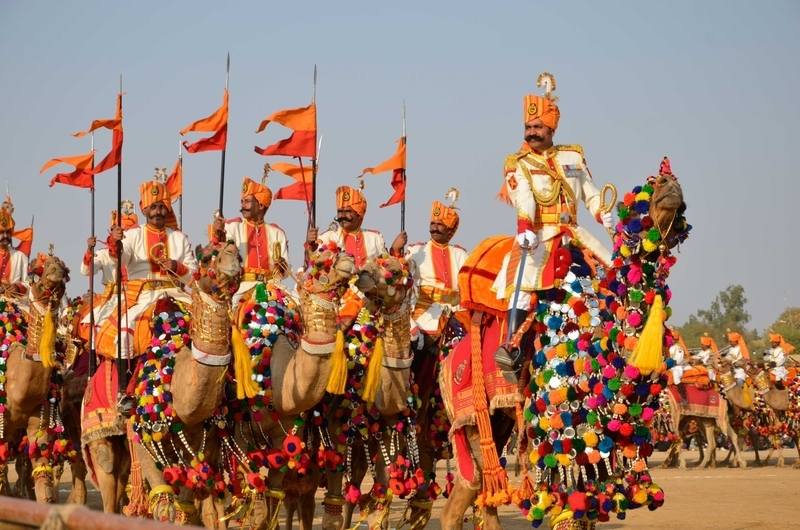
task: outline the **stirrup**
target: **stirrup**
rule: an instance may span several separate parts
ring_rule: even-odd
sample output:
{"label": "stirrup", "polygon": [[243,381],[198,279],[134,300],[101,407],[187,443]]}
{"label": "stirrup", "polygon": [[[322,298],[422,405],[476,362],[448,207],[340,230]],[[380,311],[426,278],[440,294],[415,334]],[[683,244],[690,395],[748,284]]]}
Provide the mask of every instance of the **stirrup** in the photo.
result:
{"label": "stirrup", "polygon": [[136,406],[136,398],[132,396],[128,395],[121,395],[117,403],[117,410],[120,415],[124,417],[128,417],[132,416],[135,410]]}
{"label": "stirrup", "polygon": [[506,381],[515,384],[518,382],[522,364],[522,358],[521,349],[510,344],[503,344],[494,352],[494,358],[497,366]]}

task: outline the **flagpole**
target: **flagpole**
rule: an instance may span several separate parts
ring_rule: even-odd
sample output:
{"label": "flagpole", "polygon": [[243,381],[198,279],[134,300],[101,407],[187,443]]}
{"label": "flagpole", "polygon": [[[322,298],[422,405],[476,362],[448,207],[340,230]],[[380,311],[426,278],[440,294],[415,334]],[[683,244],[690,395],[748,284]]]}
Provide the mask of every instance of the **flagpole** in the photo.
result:
{"label": "flagpole", "polygon": [[[315,152],[315,156],[312,159],[312,183],[311,206],[311,226],[316,226],[316,194],[317,159],[318,153]],[[316,105],[317,75],[317,66],[315,63],[313,73],[313,82],[312,105]],[[314,114],[315,118],[314,130],[316,135],[317,127],[317,118],[316,107]]]}
{"label": "flagpole", "polygon": [[[89,344],[90,348],[89,355],[89,377],[93,376],[96,370],[96,347],[94,337],[95,332],[94,303],[94,277],[95,273],[94,260],[95,247],[93,246],[89,266]],[[94,175],[92,175],[92,184],[90,188],[91,216],[90,224],[91,230],[91,237],[95,238],[96,234],[95,219],[95,196]],[[94,131],[91,134],[92,169],[94,169]]]}
{"label": "flagpole", "polygon": [[[183,197],[183,193],[181,189],[181,194],[178,200],[179,227],[178,229],[182,231],[182,217]],[[178,142],[179,154],[178,158],[179,170],[182,176],[182,147],[181,138],[179,134],[178,138]]]}
{"label": "flagpole", "polygon": [[[224,186],[227,140],[226,141],[225,146],[222,151],[221,156],[220,188],[219,193],[219,212],[222,216],[223,208]],[[229,85],[230,61],[230,54],[228,51],[226,62],[226,74],[225,89],[227,92]]]}
{"label": "flagpole", "polygon": [[[405,232],[405,224],[406,202],[407,188],[404,189],[403,199],[401,203],[401,215],[400,226],[401,232]],[[401,140],[404,147],[406,144],[406,108],[405,101],[403,101],[402,112],[402,135]],[[406,170],[404,167],[402,170],[402,177],[404,185],[406,185]]]}
{"label": "flagpole", "polygon": [[[117,309],[117,364],[118,386],[118,395],[124,396],[127,389],[127,368],[125,365],[122,354],[122,268],[121,264],[122,254],[122,240],[120,239],[116,244],[116,273]],[[122,157],[120,152],[120,158],[117,167],[117,208],[116,225],[121,228],[122,188]],[[122,76],[120,73],[119,84],[120,109],[121,111],[122,85]],[[118,127],[122,127],[121,121]],[[120,118],[121,120],[122,114],[120,111]]]}

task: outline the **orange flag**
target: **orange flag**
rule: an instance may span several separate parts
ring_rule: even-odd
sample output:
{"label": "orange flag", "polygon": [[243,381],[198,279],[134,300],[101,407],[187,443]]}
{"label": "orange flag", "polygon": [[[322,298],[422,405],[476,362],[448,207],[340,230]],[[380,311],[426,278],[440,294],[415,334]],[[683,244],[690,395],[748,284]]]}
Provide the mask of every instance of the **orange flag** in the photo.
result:
{"label": "orange flag", "polygon": [[102,122],[104,127],[112,129],[112,146],[109,152],[94,168],[91,172],[95,175],[103,172],[116,166],[121,163],[123,139],[122,116],[122,95],[120,92],[117,96],[115,118],[110,120],[95,120],[89,130],[91,131],[95,125]]}
{"label": "orange flag", "polygon": [[67,173],[59,173],[52,178],[49,184],[50,188],[57,183],[61,183],[73,186],[85,188],[92,188],[94,185],[94,173],[92,169],[94,158],[94,153],[91,152],[81,155],[53,158],[45,163],[40,170],[40,174],[59,164],[66,164],[74,167],[74,171]]}
{"label": "orange flag", "polygon": [[24,254],[29,258],[31,253],[32,245],[34,234],[34,229],[33,226],[13,232],[13,237],[20,241],[16,248],[16,249]]}
{"label": "orange flag", "polygon": [[297,182],[281,188],[275,193],[275,199],[290,200],[298,200],[309,201],[312,193],[311,186],[313,174],[311,167],[300,167],[302,166],[286,163],[276,163],[270,165],[271,169],[288,176]]}
{"label": "orange flag", "polygon": [[182,193],[183,172],[182,165],[182,159],[179,157],[173,170],[166,180],[166,187],[171,199],[173,203],[181,197]]}
{"label": "orange flag", "polygon": [[373,167],[364,168],[362,174],[376,174],[388,171],[393,171],[391,182],[394,192],[390,198],[384,203],[380,205],[381,208],[396,204],[405,200],[406,180],[405,181],[406,158],[406,144],[404,138],[399,138],[396,152],[388,159]]}
{"label": "orange flag", "polygon": [[261,122],[256,132],[259,133],[265,130],[269,123],[275,122],[293,130],[290,137],[263,148],[255,146],[254,151],[264,156],[275,155],[316,158],[316,105],[312,103],[308,106],[299,108],[286,109],[275,112]]}
{"label": "orange flag", "polygon": [[229,96],[227,88],[224,92],[222,105],[212,114],[204,118],[198,120],[190,124],[181,130],[179,134],[184,135],[189,132],[214,132],[212,136],[199,140],[194,143],[183,142],[184,148],[191,153],[219,150],[224,150],[226,146],[227,138]]}

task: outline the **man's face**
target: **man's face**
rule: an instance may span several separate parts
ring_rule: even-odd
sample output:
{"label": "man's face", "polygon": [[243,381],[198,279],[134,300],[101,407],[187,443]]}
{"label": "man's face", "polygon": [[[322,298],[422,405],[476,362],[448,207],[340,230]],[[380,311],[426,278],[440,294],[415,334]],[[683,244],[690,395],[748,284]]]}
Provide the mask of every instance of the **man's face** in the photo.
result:
{"label": "man's face", "polygon": [[429,229],[431,239],[435,242],[443,245],[449,243],[456,231],[457,225],[452,228],[447,227],[446,225],[438,221],[435,220],[430,222]]}
{"label": "man's face", "polygon": [[770,342],[770,343],[773,348],[780,346],[781,342],[780,340],[774,340]]}
{"label": "man's face", "polygon": [[164,202],[160,201],[151,205],[145,209],[143,211],[147,219],[148,225],[158,229],[163,229],[165,226],[166,220],[169,210]]}
{"label": "man's face", "polygon": [[337,221],[344,230],[351,232],[358,230],[363,222],[363,218],[350,207],[337,209]]}
{"label": "man's face", "polygon": [[242,198],[240,212],[245,219],[252,222],[259,222],[263,220],[268,208],[261,205],[251,194]]}
{"label": "man's face", "polygon": [[0,248],[7,249],[11,246],[12,231],[6,230],[2,230],[4,231],[0,231]]}
{"label": "man's face", "polygon": [[553,146],[553,137],[554,131],[545,125],[540,118],[533,119],[525,124],[524,138],[527,144],[533,149],[540,152],[541,152]]}

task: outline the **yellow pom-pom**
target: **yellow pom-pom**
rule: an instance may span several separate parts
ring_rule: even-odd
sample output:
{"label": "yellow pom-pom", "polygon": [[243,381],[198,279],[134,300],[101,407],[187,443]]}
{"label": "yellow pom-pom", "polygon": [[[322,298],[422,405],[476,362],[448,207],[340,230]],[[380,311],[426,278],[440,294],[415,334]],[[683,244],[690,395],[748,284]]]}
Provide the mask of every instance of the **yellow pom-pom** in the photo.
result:
{"label": "yellow pom-pom", "polygon": [[638,201],[646,201],[650,200],[650,194],[646,192],[642,191],[635,196],[635,200]]}
{"label": "yellow pom-pom", "polygon": [[650,252],[654,251],[657,247],[657,244],[653,242],[648,239],[644,239],[642,242],[642,245],[645,251]]}

